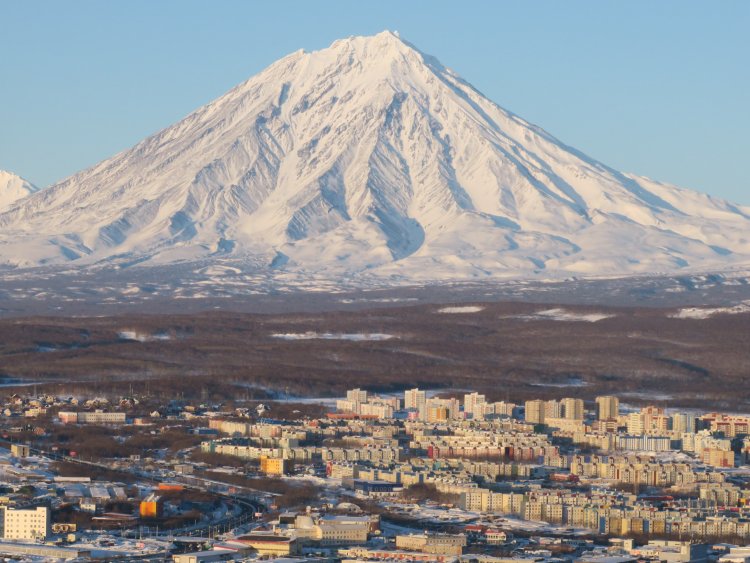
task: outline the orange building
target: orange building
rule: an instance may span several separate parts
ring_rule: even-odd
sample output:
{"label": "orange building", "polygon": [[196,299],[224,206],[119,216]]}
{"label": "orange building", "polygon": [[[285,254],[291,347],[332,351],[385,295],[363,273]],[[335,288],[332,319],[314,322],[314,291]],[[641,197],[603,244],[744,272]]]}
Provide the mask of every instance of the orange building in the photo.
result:
{"label": "orange building", "polygon": [[162,498],[154,494],[151,494],[141,501],[139,509],[141,518],[156,518],[161,517],[163,505]]}
{"label": "orange building", "polygon": [[182,491],[186,488],[183,485],[176,483],[159,483],[158,490],[163,491]]}

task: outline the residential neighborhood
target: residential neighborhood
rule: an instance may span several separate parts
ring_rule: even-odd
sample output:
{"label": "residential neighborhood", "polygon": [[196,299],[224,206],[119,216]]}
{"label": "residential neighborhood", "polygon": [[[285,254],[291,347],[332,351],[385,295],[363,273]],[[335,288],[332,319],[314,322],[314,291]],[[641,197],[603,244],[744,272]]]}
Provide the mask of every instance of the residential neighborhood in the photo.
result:
{"label": "residential neighborhood", "polygon": [[382,395],[354,388],[344,398],[286,404],[276,402],[224,405],[132,396],[123,398],[35,396],[16,393],[5,399],[0,464],[3,554],[43,558],[171,558],[176,561],[247,560],[266,558],[306,561],[534,561],[600,563],[635,561],[736,561],[750,537],[750,417],[729,413],[682,411],[663,404],[638,407],[621,403],[618,397],[531,399],[520,403],[487,401],[483,393],[412,389]]}

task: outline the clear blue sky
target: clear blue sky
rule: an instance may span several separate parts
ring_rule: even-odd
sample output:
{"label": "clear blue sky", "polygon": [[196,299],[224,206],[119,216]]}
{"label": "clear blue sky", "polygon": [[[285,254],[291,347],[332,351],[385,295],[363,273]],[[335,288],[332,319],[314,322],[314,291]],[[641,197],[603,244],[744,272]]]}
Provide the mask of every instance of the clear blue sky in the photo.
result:
{"label": "clear blue sky", "polygon": [[177,120],[291,51],[321,49],[340,37],[375,33],[389,28],[448,65],[498,104],[541,126],[565,142],[614,167],[750,204],[750,31],[750,1],[740,0],[516,1],[453,2],[409,0],[268,2],[167,0],[75,1],[0,0],[0,168],[14,171],[43,186],[104,159]]}

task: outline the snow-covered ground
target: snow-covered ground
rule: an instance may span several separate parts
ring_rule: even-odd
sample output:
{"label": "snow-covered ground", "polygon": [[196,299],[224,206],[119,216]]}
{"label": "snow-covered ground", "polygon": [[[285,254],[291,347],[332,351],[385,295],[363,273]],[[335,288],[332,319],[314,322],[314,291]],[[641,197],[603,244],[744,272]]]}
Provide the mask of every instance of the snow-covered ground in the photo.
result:
{"label": "snow-covered ground", "polygon": [[552,308],[525,315],[519,315],[514,318],[530,320],[548,320],[574,322],[597,322],[608,318],[612,318],[615,315],[604,313],[580,313],[571,311],[561,308]]}
{"label": "snow-covered ground", "polygon": [[394,335],[382,333],[332,333],[326,332],[322,333],[311,331],[303,333],[275,333],[271,335],[272,337],[285,340],[313,340],[317,339],[326,340],[370,341],[382,341],[396,338]]}
{"label": "snow-covered ground", "polygon": [[532,382],[528,385],[539,387],[564,388],[577,387],[585,387],[589,383],[582,379],[578,378],[572,378],[568,380],[561,382]]}
{"label": "snow-covered ground", "polygon": [[734,306],[728,307],[718,307],[714,308],[702,307],[698,307],[682,308],[682,309],[670,316],[673,318],[684,319],[705,319],[722,314],[735,314],[750,313],[750,301],[746,301]]}
{"label": "snow-covered ground", "polygon": [[420,300],[417,298],[403,298],[392,297],[388,298],[360,298],[356,299],[348,298],[343,298],[339,299],[340,303],[348,304],[361,303],[395,303],[414,302]]}
{"label": "snow-covered ground", "polygon": [[458,314],[475,313],[480,312],[485,309],[481,306],[447,306],[449,307],[444,307],[437,310],[438,313],[447,314]]}
{"label": "snow-covered ground", "polygon": [[118,333],[118,338],[122,340],[144,342],[170,340],[171,338],[169,334],[165,333],[146,334],[131,330],[123,330]]}

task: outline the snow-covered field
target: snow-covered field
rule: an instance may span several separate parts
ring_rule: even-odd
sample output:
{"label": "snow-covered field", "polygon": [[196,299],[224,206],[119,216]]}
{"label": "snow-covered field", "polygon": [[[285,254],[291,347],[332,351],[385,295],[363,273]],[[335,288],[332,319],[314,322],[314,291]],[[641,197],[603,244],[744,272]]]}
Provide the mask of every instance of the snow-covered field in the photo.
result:
{"label": "snow-covered field", "polygon": [[483,311],[485,307],[479,306],[449,306],[438,309],[437,313],[448,314],[458,314],[475,313]]}
{"label": "snow-covered field", "polygon": [[572,378],[568,380],[563,382],[535,382],[529,383],[529,385],[539,387],[563,388],[580,387],[585,387],[589,383],[582,379],[578,378]]}
{"label": "snow-covered field", "polygon": [[118,333],[118,338],[122,340],[142,342],[158,341],[171,340],[170,334],[164,333],[146,334],[131,330],[123,330]]}
{"label": "snow-covered field", "polygon": [[746,301],[734,306],[728,307],[718,307],[714,308],[698,307],[683,308],[671,316],[672,318],[685,319],[705,319],[722,314],[735,314],[750,313],[750,301]]}
{"label": "snow-covered field", "polygon": [[271,337],[286,340],[314,340],[318,339],[325,340],[344,340],[360,342],[361,341],[382,341],[396,338],[394,335],[382,333],[335,333],[325,332],[321,333],[312,331],[301,333],[273,333]]}
{"label": "snow-covered field", "polygon": [[554,308],[535,312],[527,315],[520,315],[514,318],[519,318],[529,320],[548,320],[574,322],[597,322],[608,318],[612,318],[615,315],[604,313],[579,313],[559,308]]}

